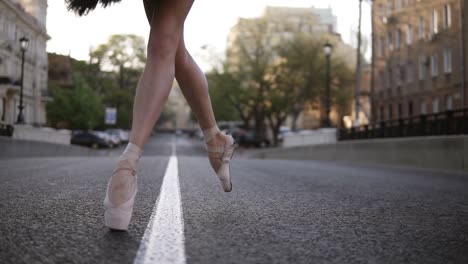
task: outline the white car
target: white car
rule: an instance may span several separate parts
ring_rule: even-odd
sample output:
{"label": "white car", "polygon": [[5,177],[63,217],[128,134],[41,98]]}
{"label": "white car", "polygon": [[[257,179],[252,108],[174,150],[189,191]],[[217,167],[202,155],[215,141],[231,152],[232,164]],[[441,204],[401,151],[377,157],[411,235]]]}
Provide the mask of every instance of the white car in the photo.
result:
{"label": "white car", "polygon": [[105,132],[99,131],[94,131],[93,133],[97,136],[99,137],[108,143],[110,147],[114,147],[118,145],[118,139],[116,137],[109,134]]}

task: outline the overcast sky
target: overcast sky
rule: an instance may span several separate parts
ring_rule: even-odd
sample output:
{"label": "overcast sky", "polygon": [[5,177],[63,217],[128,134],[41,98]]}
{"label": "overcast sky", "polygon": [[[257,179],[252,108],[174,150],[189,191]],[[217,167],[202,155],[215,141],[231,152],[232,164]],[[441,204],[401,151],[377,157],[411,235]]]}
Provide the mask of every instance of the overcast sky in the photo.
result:
{"label": "overcast sky", "polygon": [[[324,8],[331,6],[333,12],[338,18],[338,30],[345,42],[351,43],[351,29],[357,29],[358,11],[358,0],[233,0],[196,0],[186,21],[185,30],[185,39],[189,50],[201,64],[204,69],[208,68],[207,51],[200,48],[205,45],[217,53],[222,53],[225,47],[227,35],[230,29],[236,22],[239,17],[254,17],[259,16],[266,5],[275,6],[312,7]],[[106,9],[98,8],[86,16],[80,17],[66,10],[64,1],[48,1],[48,8],[47,27],[48,33],[51,37],[47,47],[48,52],[54,52],[71,56],[78,59],[87,60],[90,46],[95,46],[105,42],[111,34],[137,34],[147,38],[149,27],[142,4],[142,0],[123,0],[122,2]],[[363,31],[365,35],[370,35],[370,9],[368,4],[363,4]]]}

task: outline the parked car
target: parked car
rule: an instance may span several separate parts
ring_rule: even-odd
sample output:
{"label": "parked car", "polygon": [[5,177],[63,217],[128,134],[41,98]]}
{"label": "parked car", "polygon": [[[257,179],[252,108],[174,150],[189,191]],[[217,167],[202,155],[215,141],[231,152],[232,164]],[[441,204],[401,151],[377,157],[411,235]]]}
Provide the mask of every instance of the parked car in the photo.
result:
{"label": "parked car", "polygon": [[242,144],[242,143],[245,139],[244,140],[245,135],[247,132],[246,130],[238,127],[233,127],[226,129],[222,130],[224,133],[232,135],[232,136],[234,139],[238,144]]}
{"label": "parked car", "polygon": [[129,143],[129,132],[122,129],[109,129],[105,131],[111,135],[117,137],[119,144]]}
{"label": "parked car", "polygon": [[119,137],[115,134],[108,133],[107,131],[94,131],[93,133],[102,138],[108,143],[111,148],[119,146],[121,143],[121,141]]}
{"label": "parked car", "polygon": [[77,145],[90,147],[94,149],[102,148],[106,148],[110,147],[110,146],[109,142],[104,139],[96,134],[97,133],[89,132],[74,132],[70,143],[73,145]]}
{"label": "parked car", "polygon": [[265,147],[266,147],[270,145],[270,140],[265,137],[264,135],[260,135],[253,130],[249,131],[246,131],[241,137],[241,142],[240,140],[239,144],[249,147],[247,146],[253,146],[258,148]]}
{"label": "parked car", "polygon": [[246,130],[242,128],[237,127],[233,127],[228,129],[223,130],[224,133],[232,135],[235,141],[240,145],[246,147],[266,147],[270,145],[270,140],[265,137],[267,136],[261,136],[257,134],[254,130]]}
{"label": "parked car", "polygon": [[14,130],[14,126],[11,124],[1,121],[0,122],[0,136],[5,136],[12,137]]}

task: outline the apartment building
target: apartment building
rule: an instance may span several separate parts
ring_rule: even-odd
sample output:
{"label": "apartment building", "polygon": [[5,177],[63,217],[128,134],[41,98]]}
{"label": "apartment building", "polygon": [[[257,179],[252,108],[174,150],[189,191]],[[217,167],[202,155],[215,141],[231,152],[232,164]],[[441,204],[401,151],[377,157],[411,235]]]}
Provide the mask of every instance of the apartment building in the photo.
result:
{"label": "apartment building", "polygon": [[[375,0],[372,8],[374,60],[374,121],[390,120],[468,107],[466,79],[466,43],[463,39],[462,20],[462,5],[465,0]],[[466,15],[464,23],[466,26]]]}

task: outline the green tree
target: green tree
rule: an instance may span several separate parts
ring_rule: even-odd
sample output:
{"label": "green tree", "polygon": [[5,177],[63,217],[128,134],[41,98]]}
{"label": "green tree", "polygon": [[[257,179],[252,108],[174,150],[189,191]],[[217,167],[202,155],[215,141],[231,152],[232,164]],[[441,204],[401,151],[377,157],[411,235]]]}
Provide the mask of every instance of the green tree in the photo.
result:
{"label": "green tree", "polygon": [[73,83],[73,89],[63,89],[56,87],[51,88],[54,95],[54,100],[48,103],[46,107],[48,118],[53,127],[62,128],[68,128],[73,130],[80,129],[86,130],[95,128],[103,118],[103,106],[100,99],[96,94],[86,83],[83,78],[75,77]]}
{"label": "green tree", "polygon": [[107,42],[99,45],[98,47],[90,51],[90,64],[95,65],[102,69],[114,72],[118,72],[119,77],[118,82],[121,89],[130,85],[129,81],[135,78],[135,72],[131,70],[137,69],[140,73],[143,68],[146,61],[146,45],[144,39],[140,36],[129,34],[119,34],[110,36]]}
{"label": "green tree", "polygon": [[[115,107],[117,110],[117,121],[116,126],[122,128],[130,128],[132,118],[134,93],[146,60],[146,45],[143,37],[131,34],[126,35],[114,35],[110,36],[107,42],[100,45],[94,49],[90,50],[90,60],[86,67],[82,72],[87,73],[91,73],[91,78],[94,85],[94,89],[99,93],[105,106],[110,107]],[[103,128],[106,125],[102,124]]]}
{"label": "green tree", "polygon": [[242,20],[244,24],[246,37],[239,36],[235,39],[231,48],[227,50],[226,55],[227,59],[224,66],[224,70],[236,85],[230,90],[231,100],[240,117],[244,120],[253,120],[256,134],[264,134],[265,129],[264,125],[265,117],[265,96],[269,89],[269,84],[265,78],[271,62],[275,55],[273,51],[272,46],[274,36],[268,33],[268,21],[264,18],[252,20]]}
{"label": "green tree", "polygon": [[[273,73],[273,86],[282,85],[289,103],[284,107],[289,106],[290,113],[293,118],[293,130],[295,130],[296,121],[299,115],[304,109],[305,102],[324,102],[325,88],[325,71],[326,59],[323,52],[323,43],[329,40],[325,40],[326,36],[318,38],[301,34],[297,34],[293,39],[277,47],[277,52],[280,57],[280,63],[275,66],[276,70]],[[332,56],[331,61],[331,102],[335,107],[341,117],[344,113],[349,111],[350,104],[352,100],[351,89],[349,89],[353,83],[353,72],[341,58]]]}
{"label": "green tree", "polygon": [[[251,20],[241,20],[241,32],[226,52],[226,59],[222,71],[213,71],[209,76],[210,87],[215,87],[212,91],[213,104],[217,112],[226,109],[235,109],[239,117],[245,122],[247,128],[250,121],[254,121],[256,134],[263,134],[266,121],[274,135],[273,140],[276,145],[280,128],[288,116],[292,116],[295,124],[299,114],[303,112],[305,104],[309,102],[316,103],[322,102],[324,98],[325,78],[325,56],[323,52],[323,45],[329,36],[314,36],[304,35],[299,32],[283,36],[279,33],[271,32],[267,19],[255,19]],[[350,98],[349,87],[353,78],[350,70],[340,58],[332,57],[331,88],[332,103],[340,105],[336,108],[342,111],[349,106]],[[230,106],[225,106],[226,102],[230,103]],[[286,23],[283,27],[289,27]]]}
{"label": "green tree", "polygon": [[214,70],[206,74],[207,79],[209,84],[210,94],[211,99],[216,120],[223,121],[233,121],[241,119],[246,123],[248,123],[248,118],[243,115],[240,116],[241,111],[237,111],[236,106],[241,110],[244,108],[242,106],[238,105],[238,101],[234,100],[235,96],[233,93],[239,85],[236,79],[231,75],[227,72],[222,73],[216,70]]}

